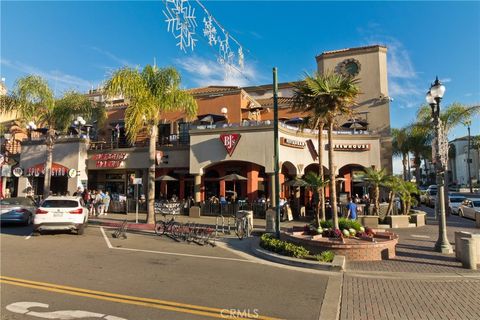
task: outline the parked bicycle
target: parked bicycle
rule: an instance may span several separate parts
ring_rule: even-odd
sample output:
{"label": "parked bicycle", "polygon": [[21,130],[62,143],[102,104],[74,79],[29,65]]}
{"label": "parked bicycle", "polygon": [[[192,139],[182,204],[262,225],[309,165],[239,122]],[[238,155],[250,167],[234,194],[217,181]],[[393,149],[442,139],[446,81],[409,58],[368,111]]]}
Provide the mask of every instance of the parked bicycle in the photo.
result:
{"label": "parked bicycle", "polygon": [[156,234],[160,236],[165,234],[176,240],[178,240],[179,232],[179,223],[175,221],[175,217],[173,214],[170,220],[167,219],[167,214],[162,214],[163,218],[163,220],[157,221],[155,225],[155,230]]}
{"label": "parked bicycle", "polygon": [[253,226],[251,226],[248,218],[248,214],[246,213],[242,213],[238,212],[236,217],[234,223],[235,221],[235,224],[234,229],[237,236],[241,241],[245,236],[248,237],[251,235],[251,230]]}

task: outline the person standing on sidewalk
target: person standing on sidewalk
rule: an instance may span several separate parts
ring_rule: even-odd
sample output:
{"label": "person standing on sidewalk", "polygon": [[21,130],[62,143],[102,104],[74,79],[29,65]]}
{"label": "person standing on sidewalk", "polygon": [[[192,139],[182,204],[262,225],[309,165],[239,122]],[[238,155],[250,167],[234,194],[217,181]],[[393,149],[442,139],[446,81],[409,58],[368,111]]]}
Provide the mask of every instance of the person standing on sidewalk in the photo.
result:
{"label": "person standing on sidewalk", "polygon": [[357,216],[357,206],[353,201],[351,197],[348,198],[349,203],[347,205],[347,215],[346,217],[347,219],[356,220]]}
{"label": "person standing on sidewalk", "polygon": [[103,199],[104,209],[104,215],[108,215],[107,214],[109,207],[111,199],[110,195],[108,191],[106,191],[105,196]]}

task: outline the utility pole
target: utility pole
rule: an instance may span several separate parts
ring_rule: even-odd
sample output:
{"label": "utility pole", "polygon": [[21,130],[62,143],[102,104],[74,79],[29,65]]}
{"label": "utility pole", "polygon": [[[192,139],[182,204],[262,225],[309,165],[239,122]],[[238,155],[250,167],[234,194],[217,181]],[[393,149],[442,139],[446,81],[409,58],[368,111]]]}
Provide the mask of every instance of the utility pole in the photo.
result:
{"label": "utility pole", "polygon": [[275,229],[276,235],[279,240],[280,237],[280,213],[279,200],[280,194],[279,171],[279,147],[278,143],[279,139],[278,124],[278,88],[277,69],[275,66],[273,69],[273,93],[274,115],[274,164],[275,186],[275,196],[274,203],[276,215],[275,224]]}

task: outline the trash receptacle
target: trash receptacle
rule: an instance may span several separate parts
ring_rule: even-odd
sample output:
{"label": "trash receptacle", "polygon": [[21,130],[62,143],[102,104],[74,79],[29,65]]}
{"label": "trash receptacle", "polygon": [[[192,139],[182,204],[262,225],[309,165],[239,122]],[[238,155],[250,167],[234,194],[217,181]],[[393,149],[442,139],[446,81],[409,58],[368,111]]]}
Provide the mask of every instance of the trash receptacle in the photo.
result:
{"label": "trash receptacle", "polygon": [[276,211],[271,208],[269,208],[268,210],[267,208],[265,220],[266,220],[266,230],[264,231],[271,233],[275,232],[275,219]]}

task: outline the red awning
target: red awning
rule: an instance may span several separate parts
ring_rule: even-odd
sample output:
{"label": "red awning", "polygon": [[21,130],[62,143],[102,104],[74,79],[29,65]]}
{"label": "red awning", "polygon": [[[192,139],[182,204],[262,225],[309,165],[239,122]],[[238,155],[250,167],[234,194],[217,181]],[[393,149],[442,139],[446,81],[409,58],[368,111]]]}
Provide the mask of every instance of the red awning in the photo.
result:
{"label": "red awning", "polygon": [[[42,163],[31,167],[26,170],[26,175],[29,176],[44,176],[45,174],[45,165],[46,164]],[[65,176],[68,174],[69,168],[57,163],[52,163],[52,176]]]}

